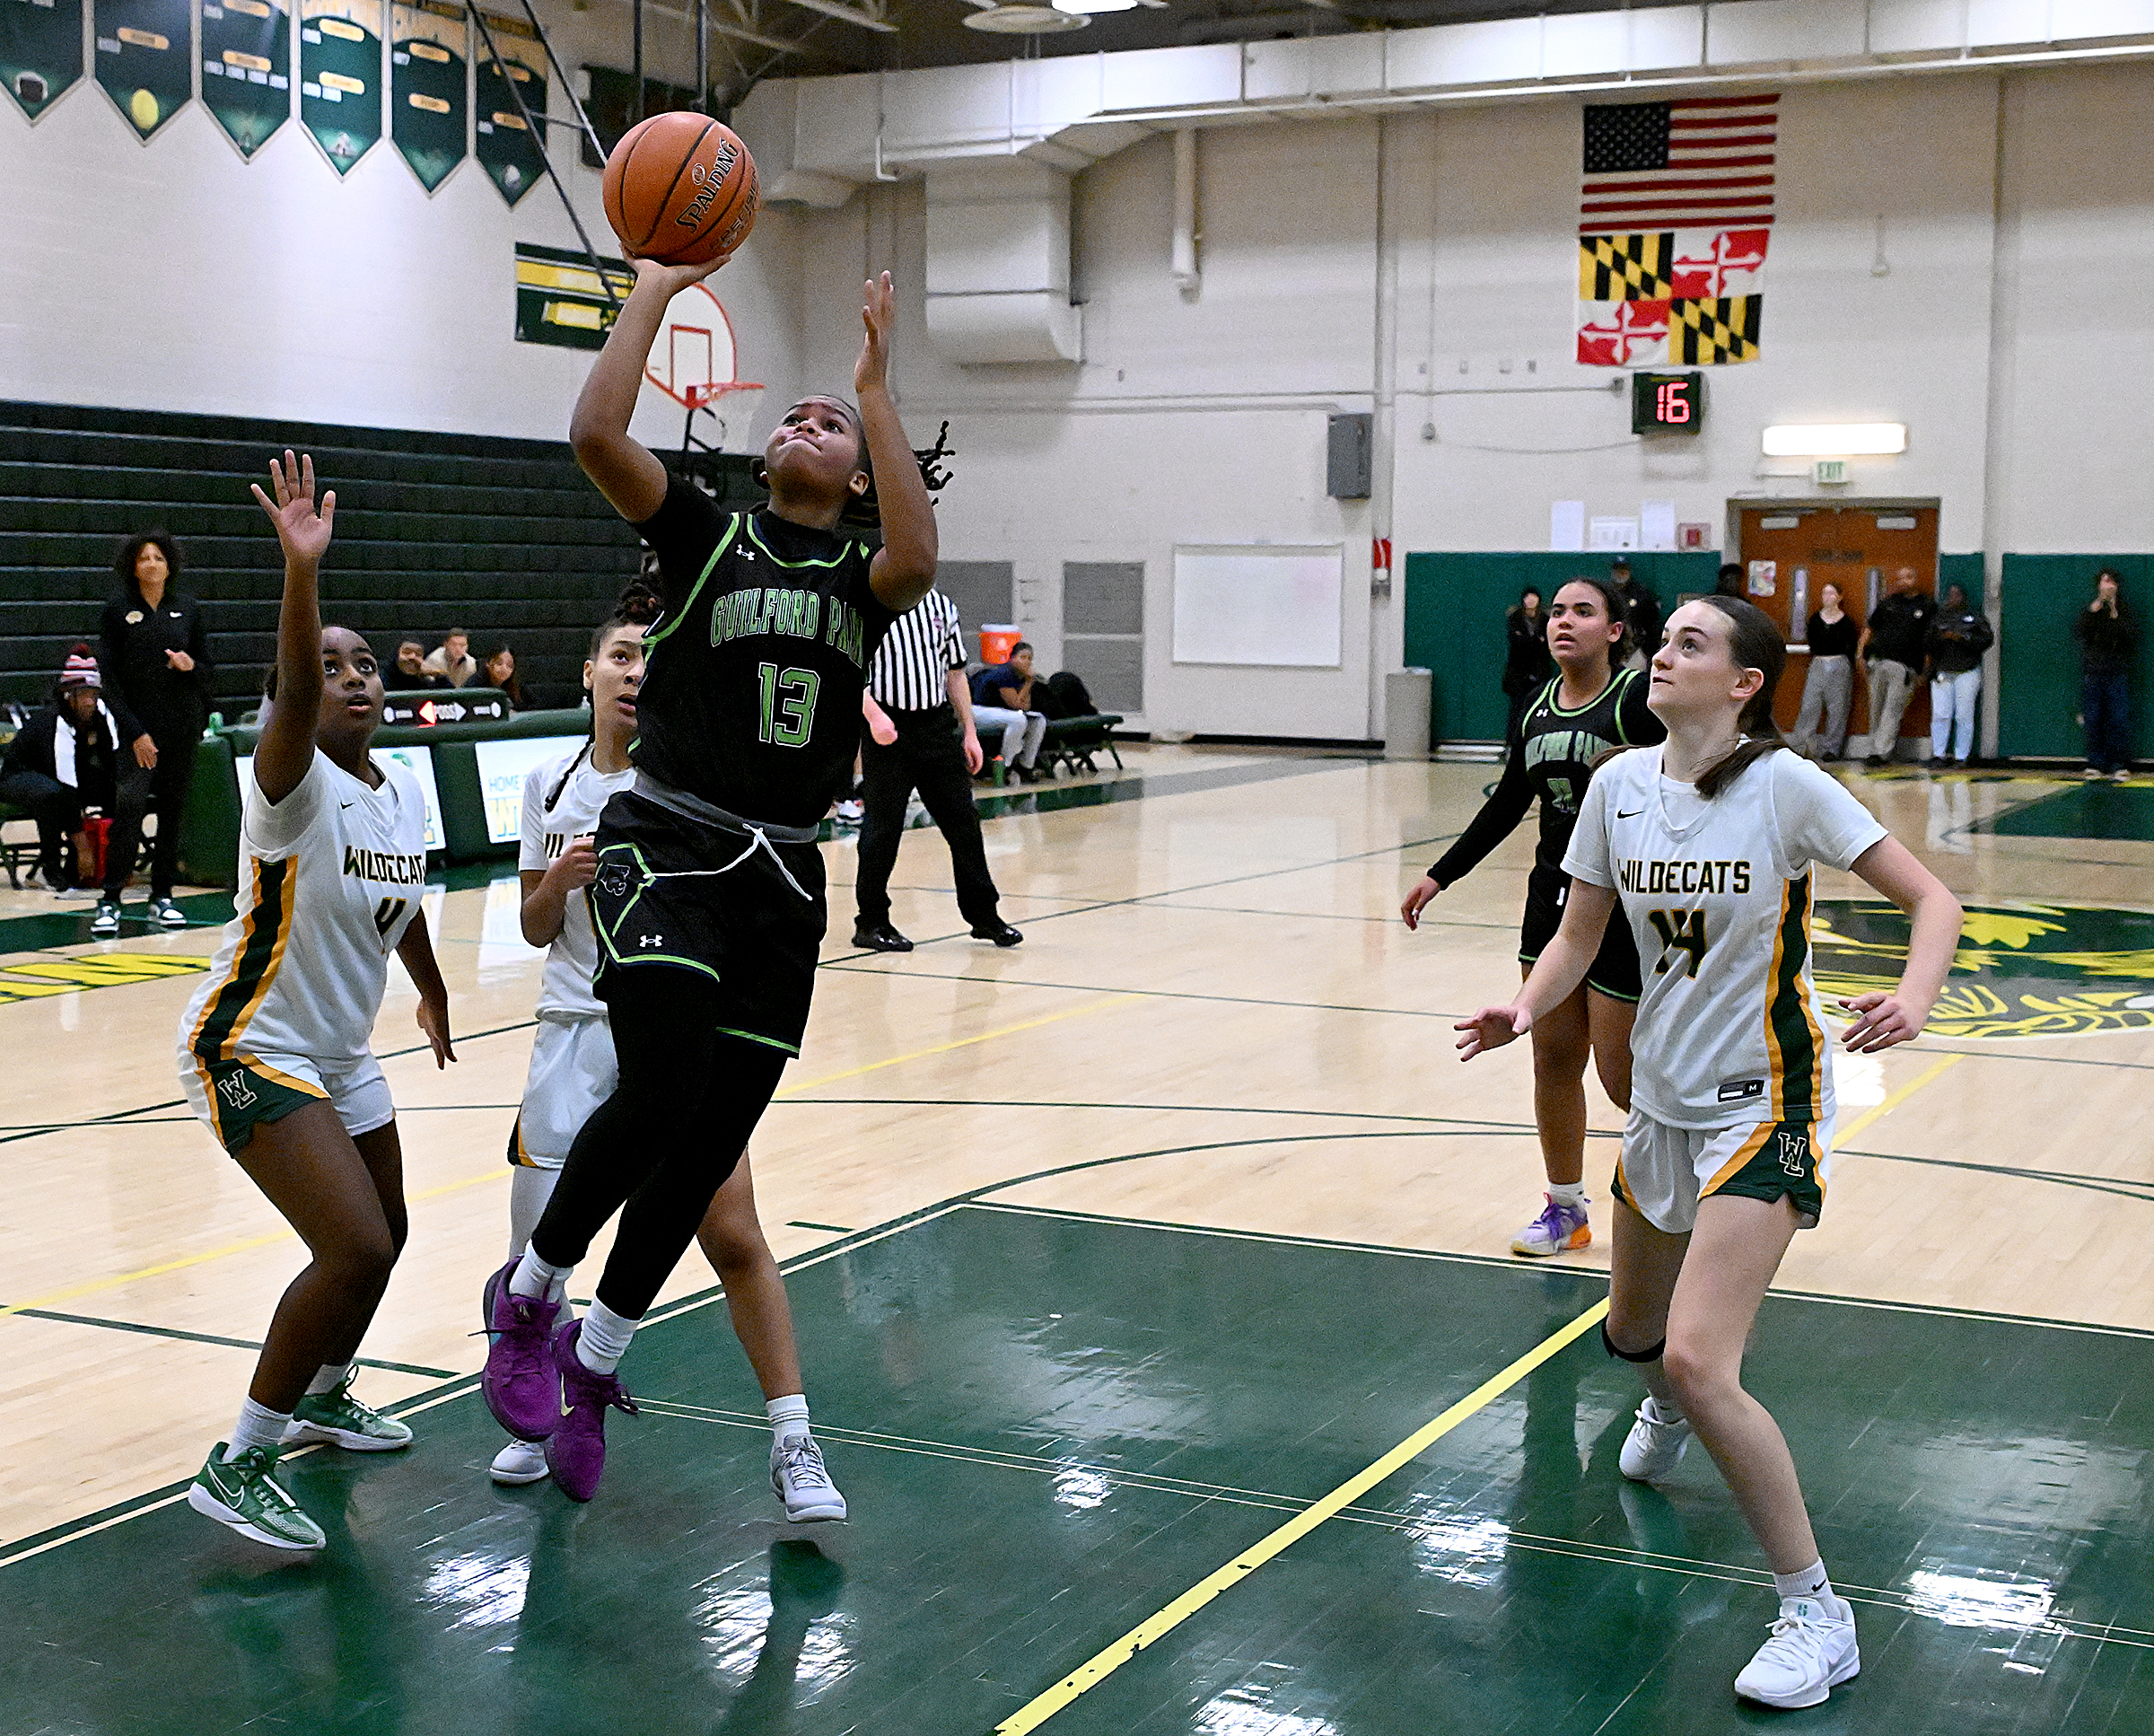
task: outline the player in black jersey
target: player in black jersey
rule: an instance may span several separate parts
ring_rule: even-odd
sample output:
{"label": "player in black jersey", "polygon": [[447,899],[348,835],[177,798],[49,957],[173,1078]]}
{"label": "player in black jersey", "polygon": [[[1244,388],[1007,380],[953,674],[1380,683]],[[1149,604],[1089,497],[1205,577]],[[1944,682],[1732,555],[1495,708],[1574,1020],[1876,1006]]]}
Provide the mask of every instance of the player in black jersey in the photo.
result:
{"label": "player in black jersey", "polygon": [[[637,280],[581,394],[571,443],[586,474],[656,553],[664,612],[646,635],[633,787],[613,796],[600,819],[591,901],[600,951],[596,991],[607,1004],[619,1062],[618,1088],[580,1132],[524,1254],[488,1279],[483,1307],[492,1343],[483,1385],[495,1416],[515,1437],[544,1442],[556,1484],[574,1499],[590,1500],[603,1471],[605,1410],[634,1408],[615,1372],[628,1340],[738,1162],[804,1030],[826,913],[817,826],[851,776],[868,662],[894,618],[925,595],[935,573],[938,539],[926,487],[886,386],[894,295],[888,274],[865,285],[855,407],[836,397],[812,396],[789,408],[765,451],[770,504],[754,513],[723,513],[627,433],[649,352],[672,295],[717,269],[635,260]],[[591,1307],[582,1320],[561,1320],[567,1275],[617,1210],[622,1218]],[[879,552],[837,529],[845,510],[876,486],[884,542]],[[820,1463],[779,1464],[773,1477],[819,1476]],[[804,1402],[796,1400],[801,1453],[812,1457]]]}
{"label": "player in black jersey", "polygon": [[[1522,924],[1519,960],[1528,971],[1558,929],[1569,881],[1561,866],[1596,756],[1614,747],[1659,743],[1666,731],[1647,707],[1647,676],[1623,665],[1628,648],[1624,611],[1610,586],[1597,578],[1578,578],[1563,584],[1548,611],[1548,643],[1559,672],[1529,706],[1501,778],[1476,818],[1403,902],[1402,916],[1412,929],[1427,904],[1469,872],[1513,831],[1538,797],[1539,835]],[[1609,923],[1604,944],[1579,992],[1534,1024],[1535,1109],[1548,1186],[1544,1210],[1511,1242],[1512,1252],[1539,1258],[1587,1247],[1592,1240],[1583,1182],[1583,1143],[1587,1116],[1583,1078],[1589,1051],[1610,1100],[1627,1112],[1630,1094],[1630,1030],[1641,988],[1639,960],[1626,924]]]}

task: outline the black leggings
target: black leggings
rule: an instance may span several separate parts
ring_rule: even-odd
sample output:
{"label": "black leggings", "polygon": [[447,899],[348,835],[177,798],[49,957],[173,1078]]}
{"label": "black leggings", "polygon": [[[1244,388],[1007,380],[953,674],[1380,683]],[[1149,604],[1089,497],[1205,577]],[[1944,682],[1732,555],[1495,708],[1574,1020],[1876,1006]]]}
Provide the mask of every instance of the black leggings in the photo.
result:
{"label": "black leggings", "polygon": [[717,1028],[716,984],[687,969],[649,964],[614,972],[608,999],[620,1074],[615,1093],[590,1117],[576,1139],[530,1243],[539,1258],[555,1267],[578,1263],[599,1229],[619,1210],[622,1221],[595,1294],[613,1312],[635,1320],[645,1313],[694,1237],[713,1200],[744,1153],[751,1133],[774,1094],[789,1056],[778,1048],[724,1033]]}

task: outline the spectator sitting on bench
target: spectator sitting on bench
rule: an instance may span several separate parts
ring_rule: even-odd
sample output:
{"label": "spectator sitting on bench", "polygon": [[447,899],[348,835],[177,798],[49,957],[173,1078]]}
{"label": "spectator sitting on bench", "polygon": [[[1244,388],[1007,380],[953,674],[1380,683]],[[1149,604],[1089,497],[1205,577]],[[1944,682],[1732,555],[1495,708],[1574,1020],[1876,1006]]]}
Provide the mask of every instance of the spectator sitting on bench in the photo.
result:
{"label": "spectator sitting on bench", "polygon": [[97,916],[111,915],[104,934],[117,934],[119,897],[132,870],[151,793],[152,773],[120,746],[139,733],[131,718],[119,717],[104,701],[99,666],[85,646],[77,646],[66,661],[56,702],[32,717],[9,745],[0,765],[0,799],[31,813],[40,835],[40,874],[57,898],[87,898],[98,890],[88,883],[92,855],[84,819],[85,808],[96,808],[114,820],[108,836],[103,889]]}
{"label": "spectator sitting on bench", "polygon": [[446,689],[451,686],[447,677],[432,672],[425,668],[424,645],[418,640],[406,639],[398,644],[394,663],[384,673],[384,689],[392,692]]}
{"label": "spectator sitting on bench", "polygon": [[517,677],[515,658],[512,650],[504,644],[489,655],[485,663],[485,684],[503,692],[512,711],[521,712],[533,709],[535,702]]}
{"label": "spectator sitting on bench", "polygon": [[1025,782],[1044,775],[1038,762],[1047,719],[1034,704],[1033,647],[1021,640],[1012,649],[1008,664],[985,668],[971,678],[975,725],[983,736],[994,730],[1002,730],[1000,757],[1005,767]]}
{"label": "spectator sitting on bench", "polygon": [[469,651],[469,634],[464,627],[454,627],[445,636],[444,643],[424,659],[423,668],[428,672],[443,676],[450,686],[460,688],[471,683],[480,676],[480,665]]}

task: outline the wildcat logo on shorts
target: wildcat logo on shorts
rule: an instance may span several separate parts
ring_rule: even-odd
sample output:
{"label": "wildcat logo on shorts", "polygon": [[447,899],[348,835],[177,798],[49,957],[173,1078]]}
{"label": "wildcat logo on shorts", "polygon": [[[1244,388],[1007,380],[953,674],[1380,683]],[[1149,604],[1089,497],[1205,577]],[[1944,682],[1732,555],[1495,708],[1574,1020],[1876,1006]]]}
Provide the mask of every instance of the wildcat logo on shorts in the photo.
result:
{"label": "wildcat logo on shorts", "polygon": [[218,1095],[228,1109],[242,1109],[254,1106],[258,1100],[258,1094],[253,1092],[244,1071],[235,1069],[217,1081],[215,1087]]}
{"label": "wildcat logo on shorts", "polygon": [[[2154,1029],[2154,913],[2097,906],[2030,902],[1970,903],[1950,974],[1927,1022],[1930,1036],[1993,1040]],[[1908,919],[1896,906],[1870,901],[1819,900],[1813,925],[1815,980],[1829,1011],[1835,998],[1896,987],[1908,938]]]}
{"label": "wildcat logo on shorts", "polygon": [[1792,1179],[1803,1179],[1808,1178],[1810,1141],[1807,1133],[1782,1131],[1776,1135],[1779,1163],[1783,1171]]}

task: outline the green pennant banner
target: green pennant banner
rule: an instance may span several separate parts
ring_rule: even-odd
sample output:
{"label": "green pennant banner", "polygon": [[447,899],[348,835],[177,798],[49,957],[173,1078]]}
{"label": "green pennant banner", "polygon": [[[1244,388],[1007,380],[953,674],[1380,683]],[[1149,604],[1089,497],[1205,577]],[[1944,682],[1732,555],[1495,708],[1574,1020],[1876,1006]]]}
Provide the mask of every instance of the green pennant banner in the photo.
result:
{"label": "green pennant banner", "polygon": [[534,123],[543,128],[548,102],[542,50],[533,29],[526,21],[486,12],[484,20],[502,60],[496,64],[481,50],[476,82],[476,155],[512,208],[537,184],[545,172],[540,143],[535,142],[516,99],[519,93]]}
{"label": "green pennant banner", "polygon": [[379,140],[382,130],[381,72],[381,0],[301,0],[299,61],[302,122],[341,176],[348,171]]}
{"label": "green pennant banner", "polygon": [[146,141],[192,97],[192,22],[190,0],[95,0],[93,11],[97,80],[141,138]]}
{"label": "green pennant banner", "polygon": [[204,103],[245,158],[250,158],[290,117],[290,14],[267,0],[201,0],[203,96]]}
{"label": "green pennant banner", "polygon": [[471,28],[466,8],[453,0],[414,0],[391,5],[390,128],[395,146],[431,195],[463,161],[468,152],[468,106],[467,83]]}
{"label": "green pennant banner", "polygon": [[83,0],[0,0],[0,80],[28,118],[34,121],[49,104],[81,78],[83,72]]}

